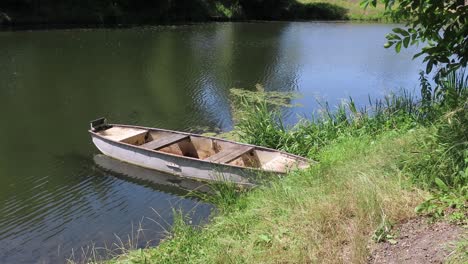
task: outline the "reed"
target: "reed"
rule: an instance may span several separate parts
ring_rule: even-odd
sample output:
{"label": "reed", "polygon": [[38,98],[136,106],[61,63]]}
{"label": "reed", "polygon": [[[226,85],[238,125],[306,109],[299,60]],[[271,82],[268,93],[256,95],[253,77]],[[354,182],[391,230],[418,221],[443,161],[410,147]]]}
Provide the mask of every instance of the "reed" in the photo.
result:
{"label": "reed", "polygon": [[415,143],[415,150],[406,160],[407,169],[412,173],[414,181],[423,185],[424,187],[434,189],[440,189],[436,182],[440,181],[452,188],[463,190],[466,196],[466,186],[468,183],[467,169],[468,165],[468,77],[464,70],[449,74],[447,78],[434,88],[428,87],[425,89],[432,91],[431,102],[426,104],[425,112],[431,112],[425,116],[432,116],[431,124],[426,128],[430,130],[426,137],[422,137]]}
{"label": "reed", "polygon": [[206,183],[209,188],[209,192],[199,192],[195,190],[189,193],[189,195],[197,198],[205,202],[215,205],[217,213],[227,214],[232,211],[242,206],[239,202],[239,198],[244,195],[248,189],[247,187],[239,186],[234,183],[223,181],[216,182]]}
{"label": "reed", "polygon": [[66,263],[70,264],[99,263],[103,263],[109,260],[109,259],[113,259],[123,255],[129,254],[131,252],[139,250],[140,243],[144,234],[144,230],[142,227],[142,223],[143,219],[140,219],[137,225],[131,222],[131,229],[130,233],[125,236],[119,236],[116,234],[114,234],[115,238],[115,242],[110,245],[106,244],[99,246],[94,243],[77,249],[72,249],[71,253],[66,259]]}
{"label": "reed", "polygon": [[411,129],[426,127],[430,132],[416,142],[414,153],[419,154],[406,157],[404,162],[408,170],[413,176],[413,182],[427,188],[437,188],[436,177],[452,188],[461,188],[468,183],[465,171],[467,167],[468,151],[468,75],[462,70],[450,74],[433,89],[428,82],[423,85],[422,94],[418,97],[405,90],[386,96],[382,99],[374,100],[369,99],[368,107],[358,109],[352,98],[336,107],[333,111],[327,103],[322,104],[322,108],[319,114],[308,120],[303,119],[293,127],[286,128],[281,120],[280,109],[277,105],[271,105],[269,100],[248,100],[244,98],[249,95],[242,95],[241,110],[236,127],[239,137],[249,143],[283,150],[295,154],[317,159],[321,149],[348,137],[371,136],[376,136],[387,131],[398,132],[402,133]]}
{"label": "reed", "polygon": [[[401,155],[399,165],[405,168],[405,173],[409,175],[413,184],[434,192],[434,196],[429,198],[418,208],[418,212],[428,213],[429,215],[442,216],[447,215],[462,219],[463,211],[467,209],[468,191],[468,115],[468,77],[464,70],[451,73],[433,88],[423,77],[420,98],[406,91],[390,95],[378,100],[369,100],[368,108],[358,109],[352,98],[341,104],[333,112],[327,103],[323,104],[321,113],[308,121],[304,119],[291,128],[285,128],[281,119],[278,107],[269,107],[269,101],[260,102],[251,100],[242,100],[243,111],[236,127],[240,137],[250,143],[275,148],[320,160],[320,153],[323,148],[349,138],[367,136],[375,137],[385,132],[402,133],[418,128],[421,134],[412,144],[413,151]],[[450,207],[455,210],[446,210]]]}
{"label": "reed", "polygon": [[302,119],[295,126],[288,128],[284,126],[278,105],[271,105],[270,100],[248,100],[244,98],[240,101],[240,112],[236,113],[237,119],[236,130],[240,138],[248,143],[282,150],[299,155],[316,159],[319,152],[322,148],[343,138],[351,136],[370,135],[376,135],[384,131],[395,130],[407,130],[417,126],[420,114],[416,97],[409,93],[404,91],[400,94],[392,94],[381,100],[370,101],[369,107],[358,109],[352,98],[341,104],[333,111],[327,103],[322,104],[322,108],[319,114],[314,115],[313,119]]}

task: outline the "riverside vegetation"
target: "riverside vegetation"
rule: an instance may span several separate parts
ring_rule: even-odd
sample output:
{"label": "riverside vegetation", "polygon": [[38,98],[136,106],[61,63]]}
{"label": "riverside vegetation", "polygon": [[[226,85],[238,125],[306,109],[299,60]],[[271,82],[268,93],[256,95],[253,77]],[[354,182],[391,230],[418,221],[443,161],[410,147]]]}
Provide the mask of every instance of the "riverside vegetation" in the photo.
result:
{"label": "riverside vegetation", "polygon": [[[237,123],[235,131],[239,139],[249,143],[280,149],[317,160],[318,164],[305,171],[295,171],[283,178],[275,178],[264,185],[248,192],[240,190],[228,185],[213,185],[215,196],[209,199],[219,208],[207,226],[199,228],[188,225],[188,219],[181,215],[177,216],[169,237],[156,248],[136,249],[109,261],[109,263],[300,263],[316,262],[325,263],[347,262],[362,263],[367,261],[369,238],[378,242],[391,238],[389,231],[392,225],[417,213],[430,216],[434,219],[443,218],[462,225],[467,225],[468,139],[468,78],[463,71],[447,75],[434,90],[422,75],[422,94],[419,98],[405,92],[388,96],[384,99],[372,102],[370,107],[359,110],[351,99],[333,111],[326,104],[321,114],[310,120],[304,120],[290,128],[284,127],[277,106],[287,103],[288,97],[261,91],[254,93],[234,91],[237,98],[233,101],[243,106],[241,113],[236,114]],[[460,252],[458,261],[465,262],[467,257]]]}
{"label": "riverside vegetation", "polygon": [[60,2],[49,0],[40,1],[18,0],[2,0],[0,4],[0,25],[27,25],[50,24],[75,25],[118,24],[145,24],[171,22],[204,21],[217,20],[225,21],[232,20],[299,20],[304,19],[327,20],[345,20],[349,19],[372,20],[383,18],[384,8],[362,10],[359,6],[359,1],[351,0],[299,0],[173,0],[148,1],[144,0],[112,0],[78,1],[65,0]]}

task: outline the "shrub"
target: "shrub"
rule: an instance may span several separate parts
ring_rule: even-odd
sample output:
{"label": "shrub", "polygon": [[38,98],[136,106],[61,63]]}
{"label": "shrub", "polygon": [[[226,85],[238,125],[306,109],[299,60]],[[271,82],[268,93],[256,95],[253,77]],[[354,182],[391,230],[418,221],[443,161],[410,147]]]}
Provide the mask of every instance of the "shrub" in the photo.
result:
{"label": "shrub", "polygon": [[345,20],[349,19],[348,16],[348,9],[329,3],[322,2],[324,3],[311,3],[303,5],[299,7],[297,13],[297,18],[304,19],[332,20]]}

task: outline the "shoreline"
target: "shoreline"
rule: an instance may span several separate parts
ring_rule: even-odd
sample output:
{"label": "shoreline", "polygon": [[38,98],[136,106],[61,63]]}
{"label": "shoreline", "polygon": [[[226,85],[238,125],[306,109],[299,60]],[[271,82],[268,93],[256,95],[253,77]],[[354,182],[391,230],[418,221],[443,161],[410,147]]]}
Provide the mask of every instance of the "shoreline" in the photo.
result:
{"label": "shoreline", "polygon": [[149,27],[170,26],[187,26],[217,23],[296,23],[320,23],[365,24],[369,23],[374,24],[390,24],[395,22],[380,20],[355,20],[349,19],[351,20],[218,20],[174,22],[162,23],[139,23],[117,24],[104,24],[84,23],[44,24],[22,24],[10,26],[4,26],[0,25],[0,32],[30,31],[66,30],[77,30],[100,29],[125,29]]}
{"label": "shoreline", "polygon": [[292,22],[313,21],[333,21],[376,22],[389,21],[382,8],[364,10],[356,3],[352,1],[332,0],[328,1],[306,0],[297,1],[285,0],[276,5],[267,1],[261,1],[257,3],[242,2],[232,3],[215,0],[202,4],[195,1],[190,3],[176,3],[165,6],[161,3],[144,5],[124,5],[115,1],[114,6],[101,6],[97,3],[80,6],[76,6],[71,2],[64,2],[60,7],[47,3],[42,5],[22,4],[24,5],[0,4],[0,31],[40,29],[48,28],[52,29],[75,28],[126,28],[140,26],[173,25],[221,22],[261,22],[284,21]]}
{"label": "shoreline", "polygon": [[[318,164],[307,169],[292,171],[284,177],[267,180],[266,184],[247,192],[237,192],[232,188],[222,187],[211,200],[218,209],[206,226],[194,228],[188,225],[190,219],[179,215],[168,236],[159,246],[127,251],[104,262],[109,264],[126,263],[290,263],[338,262],[349,263],[379,263],[384,259],[402,262],[400,256],[414,245],[424,248],[407,254],[403,263],[424,263],[428,260],[450,261],[455,260],[465,263],[467,258],[461,254],[466,233],[458,226],[467,226],[466,193],[460,192],[460,186],[465,186],[464,172],[455,177],[458,168],[466,167],[466,162],[449,163],[467,150],[460,143],[451,154],[439,156],[434,154],[444,152],[465,135],[467,92],[468,77],[463,72],[453,76],[459,83],[456,88],[446,84],[445,88],[457,90],[461,100],[440,111],[445,99],[433,103],[429,109],[435,116],[422,116],[424,109],[417,99],[405,93],[375,105],[376,112],[370,114],[365,110],[356,110],[354,103],[343,105],[333,112],[327,108],[323,117],[285,129],[277,118],[278,113],[268,108],[269,97],[261,97],[260,102],[242,105],[245,109],[239,118],[236,129],[243,141],[250,144],[272,146],[287,152],[317,160]],[[447,233],[451,234],[439,240],[458,245],[449,249],[439,243],[432,243],[434,237]],[[424,218],[439,222],[443,232],[431,225],[424,224]],[[454,134],[453,138],[443,138],[446,133]],[[436,167],[441,162],[446,163],[448,167]],[[456,112],[452,118],[446,114]]]}

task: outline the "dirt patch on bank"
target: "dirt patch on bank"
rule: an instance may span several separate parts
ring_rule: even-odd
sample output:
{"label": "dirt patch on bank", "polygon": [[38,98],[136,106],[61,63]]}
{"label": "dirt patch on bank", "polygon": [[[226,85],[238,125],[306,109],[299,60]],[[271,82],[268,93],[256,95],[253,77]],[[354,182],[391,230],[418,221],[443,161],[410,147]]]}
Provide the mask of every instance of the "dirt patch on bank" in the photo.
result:
{"label": "dirt patch on bank", "polygon": [[372,253],[369,259],[368,263],[373,264],[381,263],[392,264],[409,263],[413,264],[438,263],[443,263],[446,261],[453,249],[456,241],[460,240],[464,236],[468,236],[463,227],[443,222],[438,222],[433,224],[429,224],[427,218],[415,218],[401,224],[395,228],[393,233],[396,235],[396,239],[394,239],[393,244],[387,241],[373,245]]}

